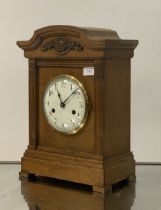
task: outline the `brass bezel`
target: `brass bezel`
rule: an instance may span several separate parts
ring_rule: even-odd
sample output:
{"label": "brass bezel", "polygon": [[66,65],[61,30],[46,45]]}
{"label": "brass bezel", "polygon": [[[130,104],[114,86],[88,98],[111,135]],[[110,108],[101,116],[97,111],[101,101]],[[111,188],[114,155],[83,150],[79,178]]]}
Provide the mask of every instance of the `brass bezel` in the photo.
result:
{"label": "brass bezel", "polygon": [[[46,119],[50,126],[55,130],[60,133],[67,135],[75,134],[79,131],[85,126],[87,118],[89,113],[90,107],[89,99],[86,91],[84,86],[82,82],[81,82],[73,76],[66,74],[63,74],[56,76],[52,79],[50,81],[46,87],[45,90],[43,97],[43,111]],[[53,83],[54,83],[54,81],[60,78],[64,78],[63,77],[67,78],[71,80],[72,80],[77,83],[77,84],[81,89],[84,95],[85,99],[85,104],[86,108],[85,109],[85,113],[83,118],[79,126],[79,127],[76,128],[70,131],[64,132],[56,129],[52,124],[46,114],[44,103],[45,98],[46,94],[46,92],[49,86]]]}

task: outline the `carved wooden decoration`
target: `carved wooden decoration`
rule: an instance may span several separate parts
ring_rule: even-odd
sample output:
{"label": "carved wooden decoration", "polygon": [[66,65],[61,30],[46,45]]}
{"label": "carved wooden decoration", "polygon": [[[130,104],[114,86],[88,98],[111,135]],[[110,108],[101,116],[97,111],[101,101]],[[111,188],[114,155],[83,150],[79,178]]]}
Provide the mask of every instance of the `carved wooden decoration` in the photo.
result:
{"label": "carved wooden decoration", "polygon": [[47,51],[53,49],[55,50],[58,55],[63,55],[67,54],[70,50],[82,51],[83,50],[83,46],[79,44],[79,43],[67,37],[60,36],[58,37],[53,40],[49,42],[44,44],[42,48],[42,51]]}
{"label": "carved wooden decoration", "polygon": [[[115,31],[107,29],[85,28],[81,28],[70,26],[49,26],[35,31],[33,36],[30,40],[17,42],[18,46],[24,50],[24,56],[29,59],[29,145],[22,158],[21,165],[21,177],[45,176],[90,185],[93,187],[93,191],[102,192],[106,192],[111,190],[112,184],[125,179],[131,180],[135,179],[135,163],[133,155],[130,149],[130,63],[134,53],[134,50],[138,43],[137,40],[122,40]],[[44,96],[46,89],[51,81],[61,75],[68,75],[68,78],[75,78],[84,88],[86,95],[86,103],[84,107],[88,104],[88,115],[83,123],[83,127],[75,133],[68,135],[59,132],[49,124],[44,113]],[[64,113],[65,109],[65,105],[62,100],[67,90],[66,90],[54,95],[58,98],[51,101],[61,100],[60,109]],[[77,110],[72,110],[68,112],[74,117]],[[75,90],[73,90],[72,99],[75,98]],[[89,71],[90,66],[95,71]],[[74,88],[71,84],[70,89]],[[49,114],[52,116],[51,109]]]}
{"label": "carved wooden decoration", "polygon": [[95,68],[95,79],[99,81],[103,81],[104,73],[104,66],[102,65],[96,65]]}

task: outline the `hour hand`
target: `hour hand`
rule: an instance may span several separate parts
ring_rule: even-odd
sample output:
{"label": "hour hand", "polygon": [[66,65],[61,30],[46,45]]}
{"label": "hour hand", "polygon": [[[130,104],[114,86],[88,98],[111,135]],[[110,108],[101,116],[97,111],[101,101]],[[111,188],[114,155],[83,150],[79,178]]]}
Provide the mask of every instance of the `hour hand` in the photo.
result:
{"label": "hour hand", "polygon": [[56,84],[55,83],[55,87],[57,91],[60,102],[60,107],[64,108],[65,107],[65,103],[62,101],[61,96],[57,88]]}
{"label": "hour hand", "polygon": [[61,96],[57,88],[56,84],[55,83],[55,87],[57,91],[60,102],[63,103],[61,97]]}

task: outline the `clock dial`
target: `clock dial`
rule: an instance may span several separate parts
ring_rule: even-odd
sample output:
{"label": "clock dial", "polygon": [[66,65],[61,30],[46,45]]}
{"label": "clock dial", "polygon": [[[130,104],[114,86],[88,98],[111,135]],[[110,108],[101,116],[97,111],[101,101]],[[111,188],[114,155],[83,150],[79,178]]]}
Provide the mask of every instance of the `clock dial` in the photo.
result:
{"label": "clock dial", "polygon": [[49,124],[55,129],[65,134],[71,134],[75,133],[81,129],[84,125],[87,117],[89,104],[88,106],[88,98],[85,90],[82,84],[75,78],[71,76],[67,75],[60,75],[56,77],[55,77],[46,88],[43,100],[43,105],[44,113]]}

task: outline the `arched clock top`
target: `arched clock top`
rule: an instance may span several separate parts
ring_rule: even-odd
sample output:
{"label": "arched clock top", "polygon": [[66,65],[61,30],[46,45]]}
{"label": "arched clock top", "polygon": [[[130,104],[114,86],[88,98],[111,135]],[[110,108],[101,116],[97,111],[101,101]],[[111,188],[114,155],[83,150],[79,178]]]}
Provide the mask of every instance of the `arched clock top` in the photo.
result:
{"label": "arched clock top", "polygon": [[[137,44],[137,41],[132,41],[124,40],[120,39],[116,31],[108,29],[86,28],[82,28],[71,26],[67,26],[60,25],[56,26],[50,26],[39,29],[35,31],[31,39],[26,41],[17,41],[17,45],[25,51],[25,57],[30,58],[55,57],[53,56],[82,57],[86,56],[101,57],[104,55],[104,51],[117,47],[123,49],[131,48],[135,48]],[[34,51],[34,56],[33,54]]]}
{"label": "arched clock top", "polygon": [[44,27],[35,31],[32,38],[30,40],[26,41],[19,41],[17,42],[18,46],[24,50],[31,50],[35,49],[41,45],[43,41],[49,38],[53,38],[62,36],[69,37],[73,37],[81,39],[85,38],[89,41],[99,41],[107,39],[119,39],[118,33],[114,31],[109,29],[103,29],[99,30],[96,28],[78,28],[80,27],[57,25],[59,26],[52,26]]}

